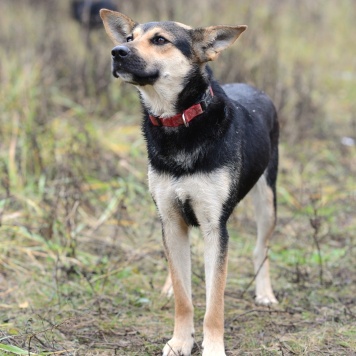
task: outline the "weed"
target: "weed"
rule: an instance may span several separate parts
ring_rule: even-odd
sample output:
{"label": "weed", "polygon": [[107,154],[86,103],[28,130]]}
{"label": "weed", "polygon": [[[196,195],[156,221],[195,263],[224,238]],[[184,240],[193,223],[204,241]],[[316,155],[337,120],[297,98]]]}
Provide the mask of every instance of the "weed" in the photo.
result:
{"label": "weed", "polygon": [[[164,282],[167,269],[160,240],[160,224],[146,186],[146,156],[139,125],[140,110],[137,95],[133,90],[110,78],[110,45],[103,30],[87,32],[70,19],[70,1],[38,0],[34,1],[4,0],[0,4],[0,185],[0,351],[5,354],[74,355],[159,355],[163,344],[171,337],[173,300],[160,299],[160,289]],[[253,278],[252,253],[256,233],[249,200],[239,206],[230,221],[229,275],[226,292],[226,339],[227,355],[353,355],[356,351],[355,267],[356,187],[355,145],[343,145],[342,137],[356,138],[354,110],[356,98],[353,38],[355,27],[355,6],[351,0],[336,3],[330,0],[281,2],[276,0],[240,2],[210,0],[179,3],[134,0],[117,4],[121,11],[140,21],[171,19],[197,26],[225,23],[250,25],[246,35],[213,66],[217,78],[224,82],[244,80],[265,90],[277,105],[282,126],[280,171],[278,187],[278,226],[269,251],[274,287],[281,305],[274,310],[253,305]],[[205,310],[203,243],[197,231],[192,231],[193,283],[197,342],[193,354],[201,354],[202,322]]]}

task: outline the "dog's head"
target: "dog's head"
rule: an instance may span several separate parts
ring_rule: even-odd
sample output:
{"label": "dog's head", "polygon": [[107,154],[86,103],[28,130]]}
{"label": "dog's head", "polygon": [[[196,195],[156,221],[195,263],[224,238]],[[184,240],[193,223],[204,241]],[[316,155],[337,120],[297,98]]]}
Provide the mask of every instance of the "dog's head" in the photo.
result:
{"label": "dog's head", "polygon": [[[202,72],[206,62],[214,60],[219,53],[231,45],[247,27],[243,26],[216,26],[194,29],[186,25],[176,22],[152,22],[141,24],[118,12],[102,9],[100,13],[107,33],[116,46],[112,50],[112,71],[114,76],[137,86],[142,93],[149,93],[151,85],[159,96],[169,101],[181,91],[190,73],[198,67]],[[169,91],[170,97],[167,97]]]}

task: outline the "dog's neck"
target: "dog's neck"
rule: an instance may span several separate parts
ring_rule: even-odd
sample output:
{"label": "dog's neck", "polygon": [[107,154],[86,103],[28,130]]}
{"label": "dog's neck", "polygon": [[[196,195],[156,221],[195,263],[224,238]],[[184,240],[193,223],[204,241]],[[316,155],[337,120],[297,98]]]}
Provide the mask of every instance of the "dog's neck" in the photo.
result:
{"label": "dog's neck", "polygon": [[176,103],[179,93],[182,89],[176,86],[170,90],[167,86],[153,85],[146,85],[137,87],[140,93],[142,103],[149,113],[155,116],[163,118],[170,117],[176,114],[175,102]]}
{"label": "dog's neck", "polygon": [[209,71],[196,69],[193,74],[189,76],[189,80],[183,80],[182,83],[170,83],[169,80],[156,83],[154,85],[138,86],[142,103],[145,109],[152,115],[156,117],[165,118],[171,117],[183,111],[200,100],[209,85],[210,76]]}

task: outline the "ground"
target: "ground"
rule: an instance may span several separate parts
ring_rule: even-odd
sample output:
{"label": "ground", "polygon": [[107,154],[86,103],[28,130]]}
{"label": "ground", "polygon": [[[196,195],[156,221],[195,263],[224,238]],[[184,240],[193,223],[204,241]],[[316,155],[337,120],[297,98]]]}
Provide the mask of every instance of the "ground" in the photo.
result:
{"label": "ground", "polygon": [[[145,144],[140,131],[140,109],[136,91],[110,77],[110,44],[103,31],[89,32],[69,17],[69,1],[37,1],[3,0],[0,4],[0,184],[0,355],[159,355],[165,343],[172,335],[174,300],[159,295],[168,272],[161,242],[160,223],[147,189]],[[168,17],[197,26],[221,23],[246,23],[250,26],[236,47],[223,54],[213,68],[220,81],[245,81],[264,89],[275,102],[281,123],[280,162],[278,184],[278,223],[269,250],[273,286],[280,304],[272,308],[255,306],[252,255],[256,232],[251,202],[247,199],[237,208],[229,222],[229,269],[225,297],[225,342],[227,355],[356,355],[356,179],[356,124],[355,117],[356,87],[354,41],[356,9],[352,0],[337,3],[332,0],[288,2],[269,1],[239,2],[207,0],[186,2],[183,14],[179,5],[133,0],[122,4],[120,10],[142,21]],[[192,355],[201,355],[202,325],[205,309],[203,242],[198,230],[192,230],[193,296],[195,311],[196,344]]]}

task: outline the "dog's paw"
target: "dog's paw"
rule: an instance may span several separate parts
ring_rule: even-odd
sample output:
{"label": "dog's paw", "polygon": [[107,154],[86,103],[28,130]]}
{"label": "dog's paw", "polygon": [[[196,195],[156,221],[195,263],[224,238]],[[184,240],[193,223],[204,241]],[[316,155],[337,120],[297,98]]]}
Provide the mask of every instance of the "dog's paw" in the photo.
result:
{"label": "dog's paw", "polygon": [[220,343],[208,341],[209,340],[204,340],[202,346],[203,348],[203,352],[202,356],[226,356],[224,345],[224,343]]}
{"label": "dog's paw", "polygon": [[163,352],[162,356],[174,356],[178,355],[183,356],[190,356],[191,354],[192,349],[194,345],[194,339],[195,338],[191,337],[187,339],[182,339],[174,338],[174,337],[169,341],[168,341],[163,350]]}
{"label": "dog's paw", "polygon": [[255,298],[255,304],[258,305],[266,306],[270,306],[278,304],[278,300],[276,298],[273,294],[269,294],[265,293],[267,294],[257,295]]}

